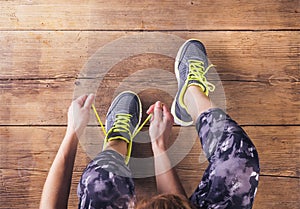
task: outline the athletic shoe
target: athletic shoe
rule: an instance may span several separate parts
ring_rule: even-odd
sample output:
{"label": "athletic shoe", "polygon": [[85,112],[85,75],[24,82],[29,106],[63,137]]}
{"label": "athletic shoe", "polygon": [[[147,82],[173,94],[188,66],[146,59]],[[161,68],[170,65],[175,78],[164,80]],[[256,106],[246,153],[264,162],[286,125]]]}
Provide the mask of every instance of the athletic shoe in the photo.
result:
{"label": "athletic shoe", "polygon": [[178,83],[178,90],[175,98],[172,105],[171,110],[172,115],[173,113],[175,123],[184,126],[188,126],[193,124],[193,120],[189,113],[188,114],[187,108],[183,101],[184,95],[186,91],[189,86],[194,85],[199,86],[208,97],[209,91],[214,91],[215,86],[207,81],[205,75],[208,71],[213,65],[209,65],[208,63],[206,51],[204,46],[199,40],[191,39],[183,44],[180,48],[177,54],[175,62],[175,72]]}
{"label": "athletic shoe", "polygon": [[103,149],[106,147],[108,142],[114,140],[122,140],[128,143],[128,150],[127,154],[125,158],[125,163],[128,164],[131,154],[132,146],[132,142],[136,132],[140,124],[142,116],[142,105],[138,95],[133,92],[129,91],[124,91],[117,96],[113,101],[110,107],[106,116],[106,133],[107,131],[106,137],[104,141]]}

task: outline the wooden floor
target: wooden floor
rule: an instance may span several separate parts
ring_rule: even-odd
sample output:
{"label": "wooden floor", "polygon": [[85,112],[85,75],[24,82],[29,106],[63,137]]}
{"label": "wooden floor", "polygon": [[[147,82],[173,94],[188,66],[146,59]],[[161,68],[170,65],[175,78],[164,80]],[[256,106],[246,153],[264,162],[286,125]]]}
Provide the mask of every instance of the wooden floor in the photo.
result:
{"label": "wooden floor", "polygon": [[[103,118],[115,93],[125,88],[138,90],[145,108],[158,99],[170,105],[177,87],[173,69],[174,57],[179,39],[198,38],[206,45],[209,58],[216,66],[216,71],[222,81],[212,80],[221,89],[215,99],[227,102],[222,105],[232,117],[240,123],[255,143],[260,155],[261,173],[260,182],[254,209],[284,208],[293,209],[299,208],[300,198],[300,62],[300,4],[298,0],[257,0],[247,1],[241,0],[171,1],[145,0],[141,1],[121,0],[104,1],[58,0],[49,1],[29,0],[16,1],[8,0],[0,4],[0,130],[0,208],[37,208],[43,184],[50,166],[66,130],[66,111],[74,95],[88,91],[97,93],[96,106]],[[180,177],[188,194],[192,192],[197,185],[206,166],[201,155],[199,142],[194,140],[191,151],[177,166]],[[96,150],[101,142],[97,134],[101,130],[96,126],[90,126],[86,132],[90,139],[78,149],[69,204],[70,208],[77,208],[76,186],[82,171],[93,154],[84,150]],[[147,196],[155,193],[155,182],[153,177],[136,179],[137,191],[138,196]],[[147,144],[133,153],[136,158],[152,155]],[[195,127],[183,128],[174,125],[173,138],[177,138],[180,132],[193,133]],[[183,141],[175,152],[181,154],[183,147],[190,147],[191,140]],[[100,73],[104,66],[111,66],[106,74]],[[141,43],[144,50],[140,49],[137,43]],[[128,43],[134,44],[129,48]],[[149,73],[144,75],[138,72]],[[107,60],[96,60],[102,58]]]}

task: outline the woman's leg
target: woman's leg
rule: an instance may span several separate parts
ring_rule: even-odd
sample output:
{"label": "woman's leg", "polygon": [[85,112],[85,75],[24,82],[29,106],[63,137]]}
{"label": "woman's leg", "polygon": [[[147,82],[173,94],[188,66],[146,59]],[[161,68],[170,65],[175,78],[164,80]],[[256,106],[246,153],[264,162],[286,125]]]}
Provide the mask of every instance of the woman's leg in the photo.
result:
{"label": "woman's leg", "polygon": [[196,128],[202,145],[203,150],[209,162],[208,166],[198,187],[190,198],[191,202],[203,208],[252,208],[254,198],[258,184],[259,168],[258,154],[253,144],[247,135],[240,126],[221,110],[213,107],[208,97],[203,93],[199,87],[195,86],[189,86],[185,95],[184,100],[188,110],[196,124]]}
{"label": "woman's leg", "polygon": [[130,206],[134,204],[135,200],[134,184],[131,175],[129,168],[125,165],[124,158],[120,153],[116,150],[121,147],[122,150],[122,145],[117,147],[115,143],[118,141],[113,141],[113,146],[117,149],[113,149],[108,145],[106,150],[102,152],[92,161],[89,164],[84,171],[78,186],[77,192],[80,199],[79,208],[130,208]]}
{"label": "woman's leg", "polygon": [[133,92],[126,91],[119,94],[113,101],[108,111],[106,118],[106,136],[104,140],[104,151],[99,154],[87,167],[84,172],[78,186],[78,195],[80,199],[79,208],[92,208],[103,209],[110,208],[112,209],[119,208],[125,209],[134,207],[135,199],[134,184],[131,177],[131,173],[126,164],[128,161],[131,153],[132,137],[141,120],[141,103],[139,97]]}

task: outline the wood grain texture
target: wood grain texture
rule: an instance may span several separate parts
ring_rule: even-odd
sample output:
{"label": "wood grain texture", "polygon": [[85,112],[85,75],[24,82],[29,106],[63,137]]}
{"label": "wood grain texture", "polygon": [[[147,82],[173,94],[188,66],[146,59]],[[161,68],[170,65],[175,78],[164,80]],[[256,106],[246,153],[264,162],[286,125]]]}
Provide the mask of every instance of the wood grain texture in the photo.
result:
{"label": "wood grain texture", "polygon": [[[177,85],[174,73],[174,59],[179,47],[188,38],[199,38],[206,46],[209,59],[216,67],[210,70],[208,79],[218,87],[211,97],[214,103],[226,110],[247,132],[255,144],[260,156],[261,176],[254,209],[286,208],[297,209],[300,201],[299,189],[300,169],[300,111],[300,34],[299,30],[300,14],[300,5],[298,0],[225,0],[185,0],[181,1],[167,0],[145,0],[141,1],[123,0],[102,1],[94,0],[53,0],[49,1],[33,0],[7,0],[0,3],[0,182],[0,208],[37,208],[45,179],[65,132],[67,110],[73,98],[83,93],[96,93],[96,107],[103,120],[112,100],[120,91],[129,89],[139,93],[145,110],[155,101],[160,100],[170,106],[177,89]],[[176,149],[171,152],[174,165],[180,162],[176,167],[187,193],[191,194],[199,182],[202,174],[207,165],[203,153],[199,152],[200,144],[195,135],[194,127],[182,128],[174,126],[169,146]],[[77,208],[77,184],[86,165],[101,149],[103,136],[92,113],[90,124],[81,140],[81,144],[76,158],[69,204],[69,208]],[[147,125],[136,138],[131,163],[136,159],[152,158],[151,146],[148,141]],[[135,179],[138,198],[147,198],[156,193],[155,178],[150,176]],[[135,177],[152,171],[153,162],[146,166],[130,163]]]}
{"label": "wood grain texture", "polygon": [[[132,90],[140,94],[145,110],[153,103],[158,100],[163,100],[170,108],[173,98],[176,93],[177,85],[174,73],[168,73],[163,79],[160,74],[152,73],[156,71],[148,70],[138,74],[133,75],[126,80],[108,77],[101,81],[90,79],[81,79],[77,80],[71,79],[29,80],[0,80],[1,99],[0,108],[0,124],[5,125],[66,125],[66,113],[74,95],[80,95],[84,93],[96,93],[96,106],[102,118],[105,118],[106,111],[114,97],[120,92],[124,90]],[[242,125],[285,124],[300,124],[300,116],[298,111],[300,107],[299,95],[300,87],[298,82],[291,82],[279,81],[275,83],[233,81],[225,81],[221,82],[214,82],[217,86],[216,93],[211,94],[213,101],[221,107],[227,110],[230,115]],[[285,106],[285,111],[281,108]]]}
{"label": "wood grain texture", "polygon": [[[1,161],[0,168],[0,182],[2,186],[0,194],[0,208],[19,208],[25,205],[28,208],[37,208],[43,185],[48,171],[51,165],[65,132],[65,127],[0,127],[0,146],[1,150],[0,157]],[[254,208],[278,208],[282,205],[286,208],[298,208],[295,206],[299,198],[298,192],[290,193],[287,191],[297,191],[299,179],[299,140],[300,131],[299,127],[294,127],[290,128],[273,126],[269,127],[260,127],[246,126],[245,129],[255,144],[260,156],[261,174],[259,188]],[[193,192],[200,180],[203,172],[207,164],[204,160],[203,153],[199,152],[200,144],[197,139],[188,155],[176,166],[177,170],[186,190],[189,195]],[[72,183],[72,187],[69,204],[70,208],[76,208],[77,202],[76,189],[81,173],[89,161],[86,148],[90,145],[99,150],[101,146],[101,139],[93,138],[98,135],[94,134],[101,129],[93,126],[86,129],[87,136],[92,139],[86,143],[86,141],[82,141],[82,146],[79,147],[76,159]],[[137,193],[140,198],[149,196],[155,194],[155,179],[152,177],[135,179]],[[142,145],[134,146],[143,146],[143,151],[137,147],[134,150],[133,156],[148,157],[151,153],[150,146],[146,146]],[[174,127],[172,137],[178,137],[179,127]],[[187,133],[193,132],[194,127],[184,127]],[[174,150],[178,154],[182,152],[182,148]],[[177,138],[176,140],[185,141]]]}
{"label": "wood grain texture", "polygon": [[208,1],[189,0],[179,1],[167,0],[161,1],[157,0],[133,1],[128,0],[98,1],[94,0],[90,1],[81,1],[77,0],[67,1],[52,0],[51,2],[45,2],[40,0],[32,1],[27,1],[5,1],[1,2],[0,30],[74,30],[78,29],[83,30],[259,30],[272,29],[274,30],[299,28],[299,2],[296,0],[283,0],[279,1],[267,0],[242,1],[230,0],[226,1],[220,0]]}
{"label": "wood grain texture", "polygon": [[[44,181],[46,178],[46,173],[42,173],[37,171],[25,174],[25,171],[20,178],[19,171],[6,169],[1,171],[2,177],[0,181],[2,185],[0,197],[0,208],[6,209],[7,208],[23,208],[24,206],[29,209],[39,208],[38,207]],[[299,179],[292,178],[278,177],[261,176],[258,192],[254,204],[254,209],[285,208],[298,209],[299,193],[295,192],[291,193],[288,191],[297,191],[298,187]],[[155,183],[153,178],[148,178],[146,179],[142,179],[136,180],[136,192],[139,198],[144,198],[148,197],[152,194],[155,194]],[[69,208],[77,208],[78,200],[76,191],[78,182],[82,173],[78,172],[73,172],[73,179],[76,179],[72,184],[69,200]],[[189,179],[194,182],[194,190],[197,185],[200,178],[197,177],[193,179]]]}
{"label": "wood grain texture", "polygon": [[[43,172],[47,172],[54,158],[64,135],[65,127],[0,127],[1,133],[0,132],[1,141],[0,143],[2,152],[0,153],[1,159],[1,169],[26,169],[30,171],[37,170]],[[282,127],[273,126],[261,127],[245,126],[245,130],[253,141],[260,155],[261,173],[263,175],[283,176],[300,177],[299,168],[299,144],[300,127]],[[174,157],[182,153],[188,154],[180,164],[181,165],[177,168],[183,172],[188,170],[203,171],[204,167],[200,168],[199,164],[203,163],[206,161],[201,150],[200,144],[194,127],[181,127],[174,126],[170,146],[174,141],[178,141],[174,150]],[[97,127],[90,127],[86,129],[86,134],[81,140],[81,150],[78,157],[76,171],[81,171],[86,165],[90,158],[93,158],[101,150],[103,136],[98,133],[102,131]],[[134,148],[133,157],[140,158],[147,158],[152,156],[151,148],[148,143],[142,144],[149,138],[147,129],[145,129],[142,134],[137,136]],[[183,145],[184,141],[188,141],[192,144],[186,147]],[[189,139],[189,137],[194,137],[194,139]]]}
{"label": "wood grain texture", "polygon": [[[203,41],[207,48],[208,56],[212,63],[216,65],[219,77],[223,80],[235,80],[260,81],[274,83],[281,81],[299,82],[300,74],[299,60],[300,54],[300,31],[240,32],[174,32],[170,33],[104,32],[71,31],[67,32],[37,31],[10,31],[0,33],[0,42],[1,46],[0,53],[0,79],[22,79],[80,77],[96,77],[109,62],[113,65],[109,70],[116,64],[121,71],[130,68],[132,70],[153,67],[173,71],[174,59],[180,46],[186,39],[197,38]],[[125,56],[114,61],[112,58],[123,55]]]}

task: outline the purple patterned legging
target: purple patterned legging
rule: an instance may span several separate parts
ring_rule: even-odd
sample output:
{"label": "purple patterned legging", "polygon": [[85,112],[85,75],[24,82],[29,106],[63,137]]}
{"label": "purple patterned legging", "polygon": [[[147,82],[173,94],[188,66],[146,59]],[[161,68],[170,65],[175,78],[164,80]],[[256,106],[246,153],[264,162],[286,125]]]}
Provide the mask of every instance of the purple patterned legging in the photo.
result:
{"label": "purple patterned legging", "polygon": [[[255,147],[247,135],[240,126],[220,109],[215,108],[207,111],[201,114],[196,122],[196,126],[203,150],[208,160],[209,164],[203,176],[201,181],[195,191],[190,197],[190,201],[198,208],[239,209],[245,209],[252,208],[253,203],[258,184],[259,172],[259,167],[258,154]],[[135,197],[134,185],[129,168],[125,165],[123,157],[114,151],[108,150],[100,153],[87,167],[83,173],[78,186],[78,195],[80,199],[79,208],[101,208],[105,209],[128,208],[134,204],[136,198]]]}

